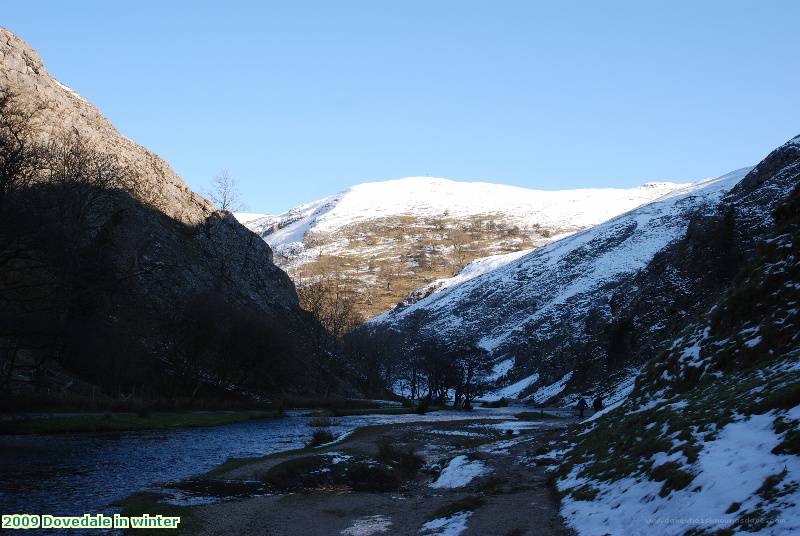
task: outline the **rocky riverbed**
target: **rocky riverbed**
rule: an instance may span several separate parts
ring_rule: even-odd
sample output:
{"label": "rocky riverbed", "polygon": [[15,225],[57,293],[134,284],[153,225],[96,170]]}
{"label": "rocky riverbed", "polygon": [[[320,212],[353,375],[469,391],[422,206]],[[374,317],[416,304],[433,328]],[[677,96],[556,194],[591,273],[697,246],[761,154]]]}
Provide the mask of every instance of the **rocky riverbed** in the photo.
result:
{"label": "rocky riverbed", "polygon": [[324,535],[365,536],[374,534],[477,535],[571,534],[559,518],[557,497],[548,482],[547,468],[558,461],[548,457],[554,440],[560,435],[570,419],[526,416],[520,420],[511,415],[506,419],[479,419],[382,424],[360,428],[338,441],[247,460],[232,460],[203,476],[174,484],[174,498],[153,497],[139,506],[143,508],[157,508],[155,500],[179,505],[186,530],[199,534],[292,535]]}

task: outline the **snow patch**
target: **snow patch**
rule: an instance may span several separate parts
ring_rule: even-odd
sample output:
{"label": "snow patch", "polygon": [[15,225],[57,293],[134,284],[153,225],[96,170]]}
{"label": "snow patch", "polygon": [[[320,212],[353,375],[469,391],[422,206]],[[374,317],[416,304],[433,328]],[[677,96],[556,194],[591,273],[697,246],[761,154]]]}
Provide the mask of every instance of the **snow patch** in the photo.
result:
{"label": "snow patch", "polygon": [[500,378],[506,375],[513,367],[515,363],[515,358],[503,360],[493,365],[491,373],[487,375],[485,379],[488,381],[495,381]]}
{"label": "snow patch", "polygon": [[61,88],[66,91],[73,96],[77,98],[83,102],[88,104],[88,101],[79,94],[76,91],[69,87],[63,84],[56,80],[55,79],[56,84]]}
{"label": "snow patch", "polygon": [[469,182],[431,177],[410,177],[399,179],[358,184],[338,194],[294,208],[275,219],[282,223],[281,229],[268,236],[267,241],[272,245],[296,240],[312,226],[315,232],[333,232],[346,226],[365,221],[402,215],[464,217],[481,214],[506,214],[514,216],[518,223],[530,228],[536,224],[557,227],[584,227],[598,223],[686,185],[665,182],[629,189],[604,188],[553,191],[539,190],[482,182]]}
{"label": "snow patch", "polygon": [[434,488],[456,488],[465,486],[474,479],[489,473],[491,470],[479,461],[469,461],[466,456],[460,455],[451,460],[441,473],[436,481],[430,485]]}
{"label": "snow patch", "polygon": [[571,379],[573,372],[568,372],[559,380],[552,384],[537,389],[528,399],[538,403],[543,403],[561,393],[565,389],[566,383]]}
{"label": "snow patch", "polygon": [[461,512],[450,517],[444,518],[438,518],[425,523],[420,530],[420,535],[431,536],[435,535],[440,536],[457,536],[463,532],[467,527],[466,522],[473,512]]}
{"label": "snow patch", "polygon": [[535,373],[501,389],[488,393],[480,398],[487,401],[495,401],[504,398],[515,398],[523,391],[539,379],[539,373]]}
{"label": "snow patch", "polygon": [[380,515],[375,515],[357,519],[350,526],[339,533],[344,536],[370,536],[374,534],[384,533],[388,532],[392,524],[390,520],[384,516]]}
{"label": "snow patch", "polygon": [[[666,498],[659,495],[662,483],[642,478],[625,478],[612,482],[600,482],[576,476],[583,467],[575,467],[566,478],[558,481],[558,489],[563,490],[587,484],[599,490],[594,501],[580,501],[567,494],[562,502],[562,513],[569,525],[582,535],[619,534],[642,534],[683,535],[688,529],[720,530],[730,526],[736,521],[738,513],[725,513],[734,501],[742,504],[737,512],[752,511],[759,499],[757,491],[767,477],[787,471],[782,483],[789,492],[779,499],[783,507],[778,524],[759,533],[768,534],[800,534],[800,458],[792,455],[777,455],[770,453],[782,438],[773,432],[773,422],[780,412],[770,412],[731,423],[722,428],[716,438],[704,444],[697,462],[687,467],[696,475],[689,486],[681,490],[673,490]],[[789,415],[800,413],[796,408]],[[792,481],[799,484],[792,490]]]}
{"label": "snow patch", "polygon": [[581,422],[587,422],[592,421],[622,405],[633,390],[635,386],[635,381],[642,369],[638,369],[633,373],[624,379],[612,388],[612,393],[605,396],[604,402],[605,406],[600,410]]}

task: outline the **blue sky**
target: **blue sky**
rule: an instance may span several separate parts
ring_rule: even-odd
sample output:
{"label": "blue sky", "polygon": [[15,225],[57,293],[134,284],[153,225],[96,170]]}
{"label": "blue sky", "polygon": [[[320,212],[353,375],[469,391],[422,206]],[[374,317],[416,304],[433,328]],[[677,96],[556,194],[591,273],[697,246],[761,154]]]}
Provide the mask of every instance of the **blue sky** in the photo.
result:
{"label": "blue sky", "polygon": [[544,189],[635,185],[654,180],[692,181],[754,163],[800,130],[799,1],[590,2],[428,1],[137,2],[4,0],[0,13],[0,24],[20,35],[40,52],[50,73],[94,103],[124,134],[164,157],[194,189],[202,191],[220,168],[231,169],[252,211],[279,212],[363,181],[421,175],[499,182]]}

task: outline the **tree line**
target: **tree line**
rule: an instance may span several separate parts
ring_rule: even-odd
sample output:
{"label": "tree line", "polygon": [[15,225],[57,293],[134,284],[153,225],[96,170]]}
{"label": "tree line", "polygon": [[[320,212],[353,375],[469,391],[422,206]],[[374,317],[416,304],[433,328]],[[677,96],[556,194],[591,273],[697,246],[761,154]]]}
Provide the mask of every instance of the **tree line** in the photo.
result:
{"label": "tree line", "polygon": [[406,330],[400,332],[390,326],[367,324],[347,335],[343,341],[344,351],[357,370],[362,392],[372,396],[389,390],[401,393],[408,398],[429,403],[451,403],[456,407],[470,408],[475,399],[486,393],[493,386],[487,378],[492,370],[492,360],[487,351],[465,340],[446,340],[423,329],[419,318]]}

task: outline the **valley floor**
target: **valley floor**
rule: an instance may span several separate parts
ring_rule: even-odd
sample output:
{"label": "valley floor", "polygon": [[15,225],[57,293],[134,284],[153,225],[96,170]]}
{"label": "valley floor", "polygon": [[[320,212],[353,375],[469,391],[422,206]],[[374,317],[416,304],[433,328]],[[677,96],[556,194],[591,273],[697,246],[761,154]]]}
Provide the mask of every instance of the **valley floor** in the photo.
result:
{"label": "valley floor", "polygon": [[365,427],[332,444],[223,465],[200,479],[180,484],[183,498],[212,493],[237,495],[221,502],[179,509],[189,532],[210,535],[232,534],[255,535],[325,535],[364,536],[374,534],[421,535],[570,535],[559,516],[557,499],[545,471],[550,439],[559,435],[570,419],[517,420],[510,416],[508,420],[471,420],[408,423]]}

